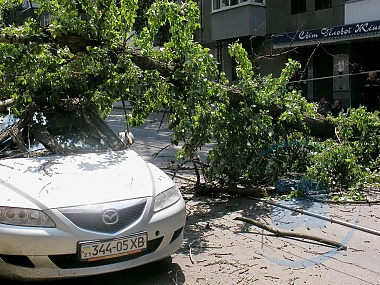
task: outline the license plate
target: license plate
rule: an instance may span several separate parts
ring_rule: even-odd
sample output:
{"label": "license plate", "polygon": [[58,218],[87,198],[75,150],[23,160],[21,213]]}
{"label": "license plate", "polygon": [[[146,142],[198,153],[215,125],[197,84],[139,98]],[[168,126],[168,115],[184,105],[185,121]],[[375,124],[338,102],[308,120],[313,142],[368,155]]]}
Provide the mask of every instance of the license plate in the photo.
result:
{"label": "license plate", "polygon": [[144,234],[140,234],[122,237],[116,239],[110,240],[91,241],[79,242],[79,259],[82,261],[93,261],[123,256],[140,252],[147,248],[147,233],[142,233]]}

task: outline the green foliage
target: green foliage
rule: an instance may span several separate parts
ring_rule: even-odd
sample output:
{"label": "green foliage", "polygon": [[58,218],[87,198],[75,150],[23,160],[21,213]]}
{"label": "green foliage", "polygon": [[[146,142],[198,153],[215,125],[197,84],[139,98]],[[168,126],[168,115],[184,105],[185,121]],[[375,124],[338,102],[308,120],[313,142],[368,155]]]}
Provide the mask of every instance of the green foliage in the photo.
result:
{"label": "green foliage", "polygon": [[365,108],[351,109],[348,116],[341,116],[335,119],[337,126],[337,130],[339,141],[335,141],[329,140],[320,144],[324,148],[314,154],[311,160],[312,164],[308,169],[309,176],[317,179],[327,187],[334,189],[348,189],[352,195],[366,187],[371,186],[380,186],[380,180],[379,170],[380,164],[379,154],[380,144],[380,129],[379,112],[371,113],[365,112]]}
{"label": "green foliage", "polygon": [[[220,88],[220,84],[208,80],[219,75],[215,60],[209,52],[193,41],[194,30],[199,28],[199,15],[196,3],[189,1],[180,6],[169,1],[161,1],[156,3],[150,8],[148,24],[136,40],[135,44],[143,47],[144,54],[152,58],[169,63],[180,65],[171,78],[163,78],[156,72],[147,72],[143,73],[145,86],[130,96],[130,102],[134,106],[132,123],[141,123],[144,118],[157,108],[163,107],[170,110],[170,127],[174,132],[172,140],[176,142],[184,142],[183,148],[176,157],[181,160],[197,157],[197,150],[212,140],[212,121],[211,104],[216,104],[222,106],[228,103],[226,92]],[[161,49],[155,49],[155,39],[161,27],[169,23],[170,40],[166,42]],[[225,80],[221,74],[221,80]]]}
{"label": "green foliage", "polygon": [[[270,75],[265,77],[255,76],[252,70],[252,66],[245,51],[239,43],[230,46],[230,55],[236,59],[239,82],[236,87],[243,93],[244,98],[239,105],[233,107],[226,105],[221,108],[217,108],[213,120],[213,134],[217,143],[215,147],[209,153],[208,162],[210,166],[206,171],[208,179],[216,179],[220,182],[228,185],[260,183],[272,183],[281,175],[290,171],[305,171],[308,164],[308,143],[301,143],[307,140],[307,131],[303,124],[302,117],[307,111],[312,111],[311,107],[301,95],[295,92],[286,92],[286,85],[292,73],[299,68],[299,64],[291,60],[287,64],[280,78],[274,78]],[[275,104],[285,107],[277,122],[271,117],[265,110],[257,111],[256,104],[267,106]],[[305,134],[298,132],[293,132],[288,128],[289,124],[305,130]]]}
{"label": "green foliage", "polygon": [[[52,108],[59,108],[74,102],[92,106],[105,116],[110,112],[113,102],[121,99],[128,100],[133,108],[128,124],[140,125],[153,111],[164,109],[170,112],[169,124],[173,133],[171,141],[182,146],[176,158],[182,162],[190,160],[197,165],[201,165],[207,182],[217,181],[224,185],[272,184],[282,175],[297,172],[307,172],[309,176],[328,187],[349,189],[354,193],[363,186],[380,184],[379,165],[379,147],[380,143],[378,114],[369,114],[363,109],[351,110],[349,116],[342,116],[334,120],[337,127],[338,139],[323,142],[312,138],[304,121],[304,117],[315,118],[316,105],[308,103],[296,90],[288,91],[287,84],[293,73],[302,68],[298,62],[289,59],[280,77],[256,75],[246,52],[239,42],[229,46],[230,56],[237,62],[236,73],[239,80],[236,85],[231,85],[223,73],[219,71],[218,64],[208,49],[195,42],[193,38],[195,31],[200,28],[197,2],[185,1],[180,5],[167,0],[153,2],[149,9],[145,6],[138,7],[138,3],[148,3],[152,1],[122,0],[118,1],[106,0],[39,0],[40,9],[35,11],[37,17],[43,12],[49,11],[52,15],[52,24],[41,28],[38,19],[29,19],[20,27],[4,26],[2,33],[12,36],[30,37],[30,41],[15,45],[0,43],[0,70],[7,78],[4,84],[0,85],[0,99],[15,98],[17,104],[12,111],[18,114],[31,102]],[[131,50],[138,50],[144,56],[167,67],[173,68],[173,73],[166,77],[157,69],[143,68],[132,61]],[[199,149],[211,142],[215,144],[206,161],[201,163],[198,154]],[[0,7],[3,12],[13,4],[20,4],[20,1],[0,1]],[[237,104],[231,99],[227,86],[241,97]],[[139,26],[139,33],[135,33],[136,20],[146,22],[146,27]],[[276,105],[280,113],[274,118],[268,110]],[[147,11],[145,20],[141,15],[141,11]],[[157,38],[165,41],[158,47]],[[168,32],[167,37],[161,35],[163,29]]]}
{"label": "green foliage", "polygon": [[[32,1],[41,7],[35,11],[35,15],[39,16],[41,12],[49,11],[52,15],[52,23],[47,27],[41,27],[37,19],[30,18],[20,27],[11,26],[4,28],[2,32],[11,36],[27,36],[33,40],[23,45],[16,45],[0,44],[0,51],[3,56],[0,62],[0,68],[7,78],[6,85],[0,88],[0,97],[5,98],[14,97],[17,103],[15,110],[16,113],[32,101],[52,107],[58,107],[73,101],[94,105],[104,116],[110,111],[114,101],[119,100],[137,83],[141,72],[131,63],[129,55],[125,53],[118,54],[118,51],[127,48],[127,39],[132,30],[137,4],[135,0],[107,1],[84,0],[82,1]],[[60,38],[71,35],[82,37],[82,42],[74,43],[69,46],[55,42],[49,42],[47,37]],[[76,52],[77,45],[86,44],[87,40],[88,44],[85,51]]]}

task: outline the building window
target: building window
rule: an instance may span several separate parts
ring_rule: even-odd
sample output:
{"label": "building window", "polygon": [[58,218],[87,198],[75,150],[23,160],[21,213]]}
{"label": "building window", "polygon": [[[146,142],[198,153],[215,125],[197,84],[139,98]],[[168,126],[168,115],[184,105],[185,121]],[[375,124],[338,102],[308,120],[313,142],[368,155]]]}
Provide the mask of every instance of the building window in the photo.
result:
{"label": "building window", "polygon": [[23,0],[22,3],[22,7],[23,11],[25,11],[29,9],[34,8],[38,9],[39,7],[39,5],[31,1],[27,0]]}
{"label": "building window", "polygon": [[42,26],[44,27],[50,25],[52,21],[51,20],[52,14],[50,13],[42,13],[40,20],[41,27]]}
{"label": "building window", "polygon": [[221,0],[213,0],[213,10],[216,10],[221,8],[220,1]]}
{"label": "building window", "polygon": [[22,2],[22,6],[24,10],[31,8],[31,2],[27,0],[23,0]]}
{"label": "building window", "polygon": [[305,13],[306,11],[306,0],[291,0],[291,14]]}
{"label": "building window", "polygon": [[332,6],[332,0],[315,0],[315,10],[319,10],[331,8]]}
{"label": "building window", "polygon": [[230,2],[229,4],[230,0],[222,0],[222,7],[225,7],[230,6]]}

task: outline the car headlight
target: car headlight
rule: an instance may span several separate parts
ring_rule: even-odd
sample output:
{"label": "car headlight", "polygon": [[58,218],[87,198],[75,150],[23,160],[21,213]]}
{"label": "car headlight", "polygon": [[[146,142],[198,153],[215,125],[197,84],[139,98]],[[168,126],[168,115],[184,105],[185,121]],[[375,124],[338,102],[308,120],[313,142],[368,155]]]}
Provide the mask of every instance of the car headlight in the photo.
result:
{"label": "car headlight", "polygon": [[43,212],[38,210],[30,209],[19,208],[7,207],[0,207],[0,223],[11,225],[19,226],[40,227],[48,227],[50,228],[55,227],[55,223]]}
{"label": "car headlight", "polygon": [[176,202],[181,198],[181,194],[177,186],[176,185],[162,192],[155,197],[154,206],[154,212],[156,212],[168,207]]}

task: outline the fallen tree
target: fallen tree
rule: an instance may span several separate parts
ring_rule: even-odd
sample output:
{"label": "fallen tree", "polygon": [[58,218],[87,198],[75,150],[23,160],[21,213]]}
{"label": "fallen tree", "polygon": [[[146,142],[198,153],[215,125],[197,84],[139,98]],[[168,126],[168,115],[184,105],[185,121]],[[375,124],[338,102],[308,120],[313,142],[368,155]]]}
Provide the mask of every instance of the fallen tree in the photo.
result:
{"label": "fallen tree", "polygon": [[[43,37],[39,38],[33,37],[0,35],[0,43],[17,44],[21,44],[28,45],[32,43],[47,44],[58,44],[62,46],[67,46],[75,55],[84,56],[87,52],[87,46],[101,45],[95,41],[89,41],[83,36],[63,36],[54,38],[50,37]],[[157,71],[163,78],[170,78],[174,75],[175,71],[181,67],[180,64],[169,64],[143,55],[142,52],[136,49],[125,49],[123,50],[118,49],[110,51],[117,58],[122,54],[127,53],[131,56],[131,60],[137,67],[143,71]],[[319,115],[314,117],[304,116],[303,120],[310,131],[310,135],[319,138],[326,139],[335,137],[335,125],[331,120]],[[276,121],[284,111],[284,107],[276,105],[264,105],[256,103],[251,110],[258,112],[263,111],[267,111],[269,116],[273,117]],[[245,100],[245,96],[242,91],[223,84],[221,88],[227,93],[232,106],[236,106]],[[14,104],[15,100],[9,99],[0,103],[0,112],[4,112],[4,109]],[[103,78],[98,78],[97,83],[100,84],[109,79],[107,76]],[[294,127],[288,124],[289,128]],[[124,70],[119,70],[119,72],[124,72]],[[90,80],[94,78],[87,78]],[[296,128],[299,126],[293,126]]]}
{"label": "fallen tree", "polygon": [[[275,182],[279,176],[292,171],[302,171],[330,186],[357,189],[360,185],[379,182],[378,168],[379,164],[378,116],[366,113],[364,109],[351,110],[349,115],[336,119],[321,117],[316,112],[316,105],[307,102],[297,91],[289,91],[286,87],[294,71],[301,68],[300,64],[290,59],[278,78],[256,75],[247,53],[238,42],[229,46],[229,54],[236,60],[238,83],[234,86],[218,68],[218,63],[208,49],[195,42],[192,36],[199,27],[199,11],[196,2],[187,1],[181,5],[168,1],[158,1],[149,8],[147,26],[138,33],[134,34],[136,12],[139,8],[134,0],[108,1],[69,1],[64,5],[55,1],[38,0],[39,10],[34,11],[35,16],[48,11],[53,15],[51,25],[40,26],[38,19],[28,19],[20,26],[4,26],[0,40],[0,51],[7,56],[0,59],[0,69],[7,78],[0,87],[0,108],[4,113],[12,104],[11,112],[18,116],[32,103],[43,108],[62,108],[74,103],[92,107],[105,116],[109,113],[115,101],[128,100],[132,106],[132,112],[125,117],[128,124],[140,125],[153,112],[164,109],[170,112],[169,126],[173,132],[171,142],[182,146],[176,157],[180,162],[190,161],[196,172],[200,169],[206,181],[228,187],[256,185]],[[204,162],[200,160],[198,150],[214,140],[215,145]],[[168,37],[158,48],[156,44],[160,29],[168,26]],[[9,8],[8,3],[0,2],[2,12]],[[354,137],[357,141],[351,144]]]}

